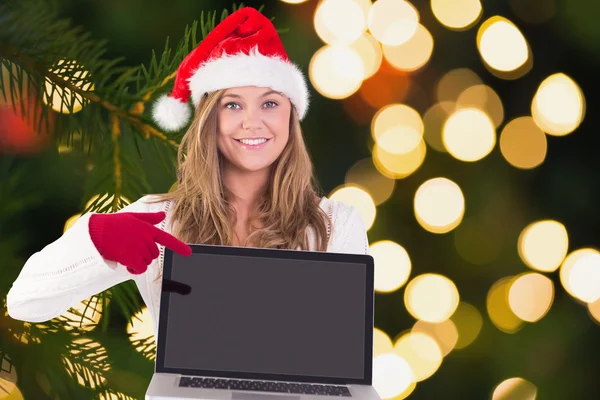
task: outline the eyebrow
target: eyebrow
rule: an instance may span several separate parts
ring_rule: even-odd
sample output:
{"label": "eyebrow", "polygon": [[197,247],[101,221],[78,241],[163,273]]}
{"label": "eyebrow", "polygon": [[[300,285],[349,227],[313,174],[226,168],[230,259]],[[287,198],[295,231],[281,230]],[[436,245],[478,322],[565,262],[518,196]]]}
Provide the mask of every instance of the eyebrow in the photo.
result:
{"label": "eyebrow", "polygon": [[[279,92],[274,90],[271,90],[264,93],[260,96],[261,98],[264,97],[274,94],[278,95],[283,96],[282,93]],[[224,94],[222,98],[228,97],[237,98],[241,98],[242,96],[235,94]]]}

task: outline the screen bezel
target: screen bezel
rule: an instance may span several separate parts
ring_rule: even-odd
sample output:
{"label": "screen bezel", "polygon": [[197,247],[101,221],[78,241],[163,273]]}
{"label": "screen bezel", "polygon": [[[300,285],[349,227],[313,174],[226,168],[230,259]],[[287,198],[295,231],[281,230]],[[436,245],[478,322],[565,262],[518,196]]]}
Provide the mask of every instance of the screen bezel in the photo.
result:
{"label": "screen bezel", "polygon": [[[374,318],[374,264],[372,256],[363,254],[353,254],[294,250],[287,250],[192,244],[191,246],[193,253],[250,257],[259,257],[322,261],[363,264],[366,268],[365,324],[364,373],[362,378],[329,377],[300,375],[255,373],[176,368],[165,366],[166,334],[169,303],[169,294],[161,290],[161,296],[155,372],[162,373],[243,379],[272,380],[296,382],[347,384],[357,384],[372,385],[373,336]],[[162,281],[171,280],[174,253],[169,248],[165,248]]]}

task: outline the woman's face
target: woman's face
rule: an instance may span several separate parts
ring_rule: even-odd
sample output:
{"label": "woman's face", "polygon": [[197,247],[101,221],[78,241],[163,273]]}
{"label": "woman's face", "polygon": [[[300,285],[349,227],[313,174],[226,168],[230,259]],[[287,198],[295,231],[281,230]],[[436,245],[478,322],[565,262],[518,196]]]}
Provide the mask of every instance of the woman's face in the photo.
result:
{"label": "woman's face", "polygon": [[275,160],[280,156],[289,138],[289,128],[291,108],[291,103],[287,97],[269,88],[253,87],[252,86],[227,89],[218,103],[218,135],[217,142],[218,148],[225,158],[232,166],[244,171],[257,171],[270,167]]}

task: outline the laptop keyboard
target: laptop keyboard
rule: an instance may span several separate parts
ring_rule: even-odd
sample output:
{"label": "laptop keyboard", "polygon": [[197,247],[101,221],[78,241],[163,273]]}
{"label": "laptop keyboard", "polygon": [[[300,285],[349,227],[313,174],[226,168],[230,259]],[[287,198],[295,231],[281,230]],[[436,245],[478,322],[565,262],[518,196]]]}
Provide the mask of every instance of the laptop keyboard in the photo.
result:
{"label": "laptop keyboard", "polygon": [[244,380],[220,378],[182,377],[179,383],[180,388],[181,387],[220,389],[285,393],[314,395],[337,396],[352,397],[349,390],[346,386],[332,385],[314,384],[292,383],[254,380]]}

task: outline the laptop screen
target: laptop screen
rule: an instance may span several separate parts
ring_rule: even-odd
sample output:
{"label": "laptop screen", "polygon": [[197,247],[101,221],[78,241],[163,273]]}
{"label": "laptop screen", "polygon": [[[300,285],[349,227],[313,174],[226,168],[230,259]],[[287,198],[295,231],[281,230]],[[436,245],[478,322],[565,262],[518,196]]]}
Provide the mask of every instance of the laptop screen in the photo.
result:
{"label": "laptop screen", "polygon": [[162,300],[167,300],[166,313],[161,312],[161,341],[164,348],[161,358],[164,368],[177,370],[212,371],[263,375],[267,374],[338,378],[352,380],[365,379],[365,344],[368,339],[366,325],[368,296],[373,296],[372,291],[368,294],[367,267],[364,263],[250,256],[244,255],[195,253],[185,258],[173,253],[169,279],[190,286],[189,294],[165,293]]}

